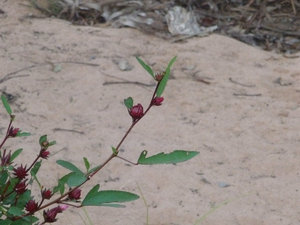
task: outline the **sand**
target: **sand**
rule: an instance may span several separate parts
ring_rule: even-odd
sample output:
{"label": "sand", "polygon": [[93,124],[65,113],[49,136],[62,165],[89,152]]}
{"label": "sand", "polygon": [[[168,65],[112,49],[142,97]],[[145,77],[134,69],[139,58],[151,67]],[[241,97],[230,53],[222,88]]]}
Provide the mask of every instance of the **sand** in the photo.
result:
{"label": "sand", "polygon": [[[294,225],[300,224],[300,125],[300,57],[288,58],[272,52],[267,52],[221,35],[191,38],[183,42],[174,43],[131,29],[114,29],[106,27],[73,26],[69,22],[53,18],[46,18],[23,2],[15,0],[2,1],[0,7],[5,13],[0,15],[0,90],[12,95],[11,105],[16,115],[14,126],[32,133],[31,137],[8,140],[6,149],[14,150],[20,147],[24,148],[22,162],[29,164],[39,152],[38,140],[40,136],[47,133],[50,140],[56,140],[57,144],[51,148],[51,157],[43,163],[39,177],[44,186],[51,188],[67,171],[54,162],[59,159],[67,160],[84,169],[82,157],[87,157],[93,165],[101,164],[111,153],[111,147],[117,144],[129,126],[131,121],[122,100],[132,95],[135,102],[146,106],[152,94],[154,82],[138,63],[134,56],[139,56],[152,65],[157,72],[162,71],[173,56],[178,57],[172,71],[172,76],[165,91],[163,105],[152,109],[134,129],[122,146],[120,155],[132,161],[136,161],[141,151],[147,149],[150,155],[180,149],[200,151],[199,155],[188,162],[175,165],[133,166],[116,158],[87,184],[83,191],[83,195],[94,185],[99,183],[102,190],[111,189],[130,191],[143,196],[147,203],[149,212],[149,225]],[[125,209],[98,207],[86,207],[93,225],[146,225],[147,218],[146,214],[147,208],[142,198],[127,204]],[[73,208],[60,215],[57,224],[70,224],[74,225],[89,224],[83,210]],[[8,117],[3,107],[0,111],[2,137],[8,122]]]}

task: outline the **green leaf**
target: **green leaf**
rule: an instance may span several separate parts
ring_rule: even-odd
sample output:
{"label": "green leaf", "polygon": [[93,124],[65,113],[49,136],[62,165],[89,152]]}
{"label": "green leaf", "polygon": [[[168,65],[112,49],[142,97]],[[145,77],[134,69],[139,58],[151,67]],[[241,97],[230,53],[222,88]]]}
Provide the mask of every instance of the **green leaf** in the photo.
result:
{"label": "green leaf", "polygon": [[12,153],[10,160],[11,163],[15,158],[16,158],[20,155],[19,154],[24,150],[21,148],[19,149],[18,149]]}
{"label": "green leaf", "polygon": [[[28,225],[26,224],[31,225],[39,220],[37,217],[33,216],[28,216],[24,217],[20,220],[23,220],[22,225]],[[17,222],[16,225],[18,225]]]}
{"label": "green leaf", "polygon": [[84,174],[83,173],[80,169],[70,162],[62,160],[57,160],[56,163],[67,169],[70,169],[68,170],[75,172],[80,173]]}
{"label": "green leaf", "polygon": [[12,111],[6,97],[4,96],[6,95],[1,95],[1,99],[4,106],[8,114],[11,115],[12,113]]}
{"label": "green leaf", "polygon": [[161,81],[160,82],[156,92],[156,96],[158,97],[162,97],[161,96],[165,88],[170,75],[171,69],[171,67],[176,60],[177,56],[176,56],[172,58],[169,63],[166,70],[164,75]]}
{"label": "green leaf", "polygon": [[40,169],[42,160],[41,160],[37,162],[36,162],[34,166],[33,167],[30,172],[31,176],[35,177],[39,169]]}
{"label": "green leaf", "polygon": [[[99,187],[100,187],[98,183],[97,185],[92,188],[86,196],[82,203],[82,206],[108,206],[107,204],[108,203],[122,202],[126,202],[135,200],[139,198],[139,196],[135,194],[129,192],[112,190],[100,191],[98,191]],[[110,204],[109,206],[114,207],[120,207],[120,205],[118,205]]]}
{"label": "green leaf", "polygon": [[53,141],[49,142],[48,146],[52,146],[56,144],[56,141]]}
{"label": "green leaf", "polygon": [[101,167],[101,165],[99,165],[93,168],[89,171],[89,174],[91,174],[95,171]]}
{"label": "green leaf", "polygon": [[132,97],[128,97],[127,99],[124,99],[124,103],[127,108],[127,109],[131,109],[133,106],[133,101]]}
{"label": "green leaf", "polygon": [[87,158],[85,157],[83,157],[83,160],[87,171],[89,171],[90,165],[90,164]]}
{"label": "green leaf", "polygon": [[43,148],[43,143],[47,142],[47,135],[44,135],[40,137],[39,139],[39,143]]}
{"label": "green leaf", "polygon": [[118,152],[116,148],[112,146],[111,149],[112,147],[112,151],[115,156],[119,155],[118,154]]}
{"label": "green leaf", "polygon": [[124,208],[127,206],[119,204],[114,204],[104,203],[99,206],[109,207],[120,208]]}
{"label": "green leaf", "polygon": [[13,221],[7,219],[4,221],[0,220],[1,221],[1,225],[10,225]]}
{"label": "green leaf", "polygon": [[3,188],[5,183],[6,183],[8,177],[8,173],[5,169],[5,171],[1,171],[0,182],[0,187],[2,187],[3,185]]}
{"label": "green leaf", "polygon": [[136,57],[137,60],[149,74],[155,79],[155,76],[153,71],[150,66],[146,64],[143,60],[138,57]]}
{"label": "green leaf", "polygon": [[162,153],[164,152],[146,158],[147,152],[145,149],[141,154],[138,160],[138,164],[146,165],[159,164],[164,164],[177,163],[181,162],[186,161],[194,157],[199,154],[199,152],[193,151],[176,150],[168,154]]}
{"label": "green leaf", "polygon": [[24,214],[22,210],[22,209],[19,208],[14,206],[11,206],[8,211],[8,213],[13,215],[16,216],[20,216]]}
{"label": "green leaf", "polygon": [[68,186],[71,187],[77,186],[85,182],[86,180],[86,176],[82,173],[72,172],[69,177],[67,181]]}
{"label": "green leaf", "polygon": [[69,178],[72,174],[72,172],[64,176],[58,180],[58,185],[54,187],[53,192],[55,193],[59,191],[60,191],[60,194],[63,194],[65,189],[65,185],[67,182]]}
{"label": "green leaf", "polygon": [[32,134],[28,132],[23,132],[19,131],[16,136],[19,137],[29,136]]}
{"label": "green leaf", "polygon": [[24,207],[27,202],[31,199],[31,191],[29,190],[25,191],[24,193],[20,195],[18,199],[16,207],[17,206],[19,208],[20,208]]}

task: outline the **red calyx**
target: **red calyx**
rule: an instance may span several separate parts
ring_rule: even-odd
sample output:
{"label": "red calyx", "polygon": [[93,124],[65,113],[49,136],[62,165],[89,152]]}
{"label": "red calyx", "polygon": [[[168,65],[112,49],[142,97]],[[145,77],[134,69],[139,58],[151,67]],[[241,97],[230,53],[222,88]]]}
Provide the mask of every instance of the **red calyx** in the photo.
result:
{"label": "red calyx", "polygon": [[26,203],[25,207],[28,212],[32,214],[38,209],[38,203],[33,200],[30,200]]}
{"label": "red calyx", "polygon": [[9,131],[9,132],[8,136],[11,137],[16,137],[19,131],[19,128],[17,128],[11,127]]}
{"label": "red calyx", "polygon": [[28,175],[26,169],[26,165],[24,168],[23,165],[22,165],[18,167],[13,169],[14,173],[13,173],[17,178],[22,179],[26,177]]}
{"label": "red calyx", "polygon": [[78,188],[75,189],[71,192],[68,194],[69,199],[73,200],[77,200],[80,199],[81,194],[81,190]]}
{"label": "red calyx", "polygon": [[143,110],[143,106],[140,104],[138,104],[134,106],[130,109],[129,113],[130,115],[133,119],[134,120],[140,119],[144,114]]}
{"label": "red calyx", "polygon": [[161,105],[164,100],[164,98],[162,97],[155,97],[152,101],[152,105],[159,106]]}
{"label": "red calyx", "polygon": [[47,159],[49,157],[50,153],[49,151],[45,150],[41,150],[40,153],[40,157],[44,159]]}
{"label": "red calyx", "polygon": [[26,181],[28,180],[24,180],[24,181],[17,184],[14,189],[15,190],[18,195],[19,193],[19,195],[24,193],[27,189],[26,187],[27,187]]}
{"label": "red calyx", "polygon": [[42,198],[45,199],[50,199],[52,197],[52,193],[51,190],[47,189],[46,189],[42,191]]}

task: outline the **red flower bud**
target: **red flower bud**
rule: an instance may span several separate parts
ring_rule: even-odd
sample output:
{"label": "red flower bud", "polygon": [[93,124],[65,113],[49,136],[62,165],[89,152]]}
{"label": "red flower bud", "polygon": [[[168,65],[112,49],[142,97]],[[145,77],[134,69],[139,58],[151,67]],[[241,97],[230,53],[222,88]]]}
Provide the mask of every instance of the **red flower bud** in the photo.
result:
{"label": "red flower bud", "polygon": [[52,223],[56,221],[57,219],[56,220],[57,213],[61,212],[60,211],[60,208],[56,207],[49,210],[48,208],[48,210],[43,212],[44,220],[45,222]]}
{"label": "red flower bud", "polygon": [[43,149],[43,150],[40,151],[40,157],[44,159],[47,159],[49,157],[50,153],[49,151]]}
{"label": "red flower bud", "polygon": [[152,101],[152,105],[159,106],[161,105],[164,99],[163,97],[155,97]]}
{"label": "red flower bud", "polygon": [[162,80],[165,74],[165,72],[161,72],[163,73],[156,73],[155,76],[155,80],[159,82]]}
{"label": "red flower bud", "polygon": [[138,104],[134,106],[130,109],[129,113],[130,115],[133,119],[134,120],[140,119],[144,114],[143,110],[143,106],[140,104]]}
{"label": "red flower bud", "polygon": [[51,190],[47,189],[46,189],[42,191],[42,198],[45,199],[50,199],[52,197],[52,193]]}
{"label": "red flower bud", "polygon": [[32,214],[38,209],[38,203],[33,200],[30,200],[26,203],[25,207],[28,212]]}
{"label": "red flower bud", "polygon": [[11,127],[9,131],[9,132],[8,136],[11,137],[16,137],[19,131],[19,128],[15,128]]}
{"label": "red flower bud", "polygon": [[24,181],[17,184],[14,189],[15,190],[18,195],[19,193],[19,195],[24,193],[27,189],[25,188],[27,187],[26,182],[28,180],[24,180]]}
{"label": "red flower bud", "polygon": [[17,178],[22,179],[26,177],[28,175],[26,169],[26,165],[24,168],[23,165],[22,165],[18,167],[13,169],[14,173],[13,173]]}
{"label": "red flower bud", "polygon": [[77,200],[80,199],[81,194],[81,190],[78,188],[75,189],[71,192],[68,194],[69,199],[73,200]]}
{"label": "red flower bud", "polygon": [[48,208],[48,210],[43,212],[44,220],[44,222],[51,223],[55,222],[57,220],[56,217],[58,213],[61,213],[69,207],[66,205],[60,205],[56,207],[49,210]]}
{"label": "red flower bud", "polygon": [[0,153],[1,162],[0,166],[1,164],[2,167],[7,166],[11,164],[10,160],[11,158],[11,152],[10,150],[8,154],[6,154],[6,149],[4,149],[2,156]]}

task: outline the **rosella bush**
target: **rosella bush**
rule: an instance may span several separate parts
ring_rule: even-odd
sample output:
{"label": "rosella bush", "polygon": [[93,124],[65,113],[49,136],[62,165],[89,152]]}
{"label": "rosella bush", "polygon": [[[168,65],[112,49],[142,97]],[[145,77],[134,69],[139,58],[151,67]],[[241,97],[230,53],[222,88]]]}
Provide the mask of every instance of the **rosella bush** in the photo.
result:
{"label": "rosella bush", "polygon": [[[2,102],[10,118],[9,123],[0,146],[0,224],[3,225],[40,225],[48,223],[53,223],[57,221],[57,215],[63,213],[68,207],[99,206],[124,207],[120,203],[136,200],[140,197],[133,193],[115,190],[99,190],[100,185],[98,184],[91,188],[89,192],[84,196],[82,196],[81,187],[87,183],[114,158],[119,158],[135,165],[145,165],[179,163],[191,159],[199,153],[195,151],[176,150],[168,154],[162,153],[147,157],[147,150],[142,151],[136,163],[119,156],[119,150],[122,144],[136,124],[144,117],[153,106],[159,106],[163,103],[164,99],[162,95],[170,75],[171,66],[175,62],[176,56],[171,60],[163,73],[155,74],[150,66],[138,57],[138,61],[157,83],[149,104],[145,109],[140,103],[134,104],[133,97],[124,98],[124,103],[132,120],[130,126],[116,146],[112,148],[112,153],[106,160],[95,167],[91,168],[90,164],[87,158],[83,156],[83,160],[85,167],[85,171],[80,170],[77,166],[68,161],[60,160],[55,161],[57,164],[71,171],[59,179],[55,187],[45,187],[38,179],[38,172],[44,160],[50,158],[51,154],[50,147],[57,143],[48,139],[47,135],[42,135],[39,139],[40,150],[35,159],[28,165],[14,163],[15,158],[21,157],[22,148],[14,151],[8,150],[4,147],[7,140],[14,138],[26,136],[30,136],[30,133],[21,131],[20,129],[12,126],[15,120],[15,116],[5,96],[1,96]],[[34,195],[31,189],[32,182],[36,182],[40,188],[40,193]],[[39,218],[36,213],[43,210],[43,217]]]}

